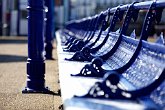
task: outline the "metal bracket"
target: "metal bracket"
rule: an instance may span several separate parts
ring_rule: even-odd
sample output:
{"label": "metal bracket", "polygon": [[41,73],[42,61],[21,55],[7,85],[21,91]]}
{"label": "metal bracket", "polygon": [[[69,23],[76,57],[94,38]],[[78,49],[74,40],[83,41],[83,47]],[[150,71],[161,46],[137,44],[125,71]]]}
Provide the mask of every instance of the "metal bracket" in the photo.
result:
{"label": "metal bracket", "polygon": [[122,27],[120,34],[121,33],[120,35],[125,34],[128,28],[129,24],[132,18],[135,22],[136,21],[138,16],[139,10],[135,10],[134,5],[134,4],[138,2],[134,2],[131,4],[130,5],[126,13],[125,19],[123,24]]}
{"label": "metal bracket", "polygon": [[92,77],[98,77],[102,78],[106,72],[107,71],[101,68],[103,67],[101,67],[103,63],[102,59],[98,58],[94,58],[91,63],[92,64],[86,64],[81,70],[79,74],[73,75],[73,74],[70,76],[77,76]]}
{"label": "metal bracket", "polygon": [[65,43],[65,45],[67,45],[75,40],[75,38],[74,37],[70,37]]}
{"label": "metal bracket", "polygon": [[[119,19],[120,21],[122,17],[123,18],[124,13],[125,12],[120,10],[120,6],[118,6],[113,15],[113,17],[110,23],[110,25],[107,33],[105,38],[102,43],[98,46],[94,48],[91,49],[91,53],[95,53],[97,51],[101,48],[103,48],[101,47],[105,44],[109,37],[109,33],[114,30],[116,23]],[[110,13],[110,12],[109,11],[109,13]]]}
{"label": "metal bracket", "polygon": [[136,12],[137,15],[139,11],[138,10],[134,8],[134,4],[138,2],[133,2],[135,3],[130,4],[128,7],[124,21],[122,25],[122,27],[120,31],[119,37],[118,37],[117,41],[110,51],[109,51],[105,54],[98,56],[100,57],[105,60],[107,60],[110,56],[114,55],[113,54],[118,48],[121,42],[123,35],[125,35],[131,20],[132,19],[136,17],[134,16]]}
{"label": "metal bracket", "polygon": [[86,59],[80,51],[79,51],[75,52],[75,54],[70,58],[65,58],[65,60],[72,61],[86,61]]}
{"label": "metal bracket", "polygon": [[85,45],[86,44],[92,39],[96,30],[99,26],[102,21],[105,17],[106,15],[103,14],[105,13],[101,13],[98,17],[96,21],[96,26],[95,24],[94,29],[91,36],[87,38],[88,39],[84,42],[81,40],[77,41],[79,42],[73,43],[68,47],[66,47],[68,48],[63,51],[72,52],[80,51]]}
{"label": "metal bracket", "polygon": [[80,51],[75,52],[75,54],[70,58],[69,59],[65,58],[65,60],[74,61],[90,61],[94,58],[90,53],[90,48],[89,47],[85,47]]}
{"label": "metal bracket", "polygon": [[[76,61],[90,61],[94,58],[91,54],[91,49],[89,47],[85,47],[80,51],[75,53],[72,58],[68,59],[65,60]],[[114,29],[116,23],[119,19],[119,14],[121,16],[122,14],[122,17],[124,13],[120,11],[120,6],[118,6],[118,7],[113,15],[112,22],[111,20],[109,31],[108,29],[108,33]],[[105,44],[106,39],[108,39],[109,35],[110,34],[107,34],[105,40],[104,39],[103,43],[99,46],[100,48],[102,44],[103,45],[104,42]],[[95,53],[93,51],[92,49],[92,53]],[[95,48],[94,50],[97,50],[98,48],[97,49]]]}
{"label": "metal bracket", "polygon": [[147,13],[144,24],[143,25],[141,36],[140,40],[147,40],[149,32],[151,29],[151,25],[153,21],[156,21],[158,24],[160,22],[162,14],[163,9],[161,8],[157,8],[156,5],[156,1],[154,1],[150,6]]}
{"label": "metal bracket", "polygon": [[116,23],[118,20],[122,20],[124,13],[125,12],[120,10],[120,6],[118,6],[115,12],[114,12],[112,20],[110,24],[110,27],[108,31],[108,36],[109,34],[109,32],[113,31],[115,27]]}

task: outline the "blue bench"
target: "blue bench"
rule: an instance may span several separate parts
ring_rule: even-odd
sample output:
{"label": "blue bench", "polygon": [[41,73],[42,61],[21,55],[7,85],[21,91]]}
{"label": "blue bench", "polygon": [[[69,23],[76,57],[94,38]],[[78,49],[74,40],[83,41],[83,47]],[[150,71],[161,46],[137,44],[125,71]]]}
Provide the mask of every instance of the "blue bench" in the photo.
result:
{"label": "blue bench", "polygon": [[[141,33],[140,40],[135,40],[128,37],[124,37],[123,34],[125,34],[126,29],[128,26],[128,22],[124,22],[120,35],[119,34],[120,39],[116,41],[117,42],[111,49],[108,53],[98,56],[104,60],[103,67],[102,65],[102,61],[99,61],[99,59],[95,59],[89,64],[85,65],[83,69],[79,72],[81,73],[74,76],[82,76],[99,77],[103,77],[104,75],[108,70],[108,69],[113,70],[120,71],[120,72],[129,67],[134,61],[138,54],[139,50],[141,47],[141,42],[142,40],[146,40],[148,36],[147,36],[150,30],[150,28],[147,28],[146,30],[146,27],[150,27],[153,21],[155,21],[156,16],[152,17],[153,13],[150,8],[147,13],[143,28]],[[127,21],[131,19],[131,13],[133,14],[135,13],[132,8],[134,4],[132,4],[128,10],[127,13],[125,21]],[[105,52],[107,52],[108,49],[105,49]],[[160,12],[158,11],[157,13],[161,13],[161,9]],[[136,12],[138,11],[136,10],[135,10]],[[156,13],[156,12],[154,13],[155,15]],[[148,19],[151,18],[153,19]],[[124,24],[126,23],[127,25]],[[132,17],[134,17],[133,15]],[[145,32],[144,30],[145,29]],[[103,69],[104,68],[106,69]]]}
{"label": "blue bench", "polygon": [[[73,21],[69,23],[63,31],[63,33],[67,33],[67,34],[71,33],[76,33],[71,35],[73,36],[67,36],[67,35],[65,36],[70,40],[69,38],[73,38],[74,37],[76,39],[77,39],[77,35],[75,34],[78,34],[78,40],[79,38],[84,40],[83,38],[87,37],[86,38],[90,37],[91,36],[87,34],[91,33],[90,34],[97,30],[99,23],[103,21],[101,20],[104,20],[104,17],[108,16],[106,20],[108,20],[105,22],[105,26],[103,27],[107,28],[106,27],[107,22],[109,19],[110,16],[108,15],[108,11],[104,12],[101,13],[101,14],[93,16],[93,17],[84,18],[81,20],[80,20],[73,22]],[[71,42],[69,41],[67,41],[67,42]],[[74,23],[74,27],[73,25]]]}
{"label": "blue bench", "polygon": [[85,47],[80,51],[74,54],[72,58],[68,59],[69,60],[86,61],[91,61],[93,58],[98,57],[102,58],[104,60],[108,59],[108,57],[112,55],[116,50],[119,46],[122,41],[122,36],[125,34],[128,27],[129,23],[131,20],[131,19],[135,19],[133,20],[136,21],[139,10],[136,10],[133,8],[134,2],[127,11],[127,12],[122,28],[120,33],[115,32],[117,33],[110,32],[113,30],[118,19],[117,15],[121,14],[120,16],[122,15],[123,11],[120,11],[120,7],[117,8],[114,14],[113,18],[111,22],[112,22],[109,28],[109,32],[107,34],[104,39],[103,44],[98,45],[98,46],[91,49],[92,48],[87,46]]}
{"label": "blue bench", "polygon": [[[80,50],[81,50],[82,47],[87,44],[91,41],[95,42],[93,41],[98,40],[96,39],[98,38],[94,37],[95,33],[98,29],[100,24],[102,24],[100,23],[105,24],[101,22],[104,22],[102,21],[106,19],[104,18],[108,15],[106,14],[105,13],[107,12],[103,13],[102,13],[96,17],[92,23],[91,25],[90,23],[88,28],[92,27],[90,26],[93,25],[94,25],[94,29],[91,31],[90,29],[89,31],[83,40],[79,40],[81,39],[77,40],[77,38],[75,41],[77,42],[70,42],[70,46],[69,44],[64,50],[65,51],[74,52]],[[102,25],[102,29],[100,30],[100,34],[101,32],[101,30],[106,29],[105,28],[106,25],[103,25]]]}
{"label": "blue bench", "polygon": [[[84,97],[100,98],[101,99],[105,98],[106,99],[118,99],[137,100],[139,97],[142,101],[144,96],[146,98],[153,99],[151,100],[160,106],[158,107],[165,107],[164,103],[163,105],[165,98],[164,100],[165,90],[164,92],[165,84],[165,65],[161,65],[165,63],[165,46],[163,45],[145,42],[146,41],[142,41],[142,47],[138,56],[133,64],[126,70],[122,73],[119,73],[115,71],[107,72],[102,82],[96,82],[94,86],[92,86],[87,95],[83,96]],[[156,96],[155,92],[160,95],[161,96]]]}
{"label": "blue bench", "polygon": [[[164,97],[165,93],[165,81],[164,83],[165,75],[165,65],[163,65],[165,62],[165,46],[162,44],[157,44],[163,42],[162,40],[158,40],[157,43],[153,43],[147,42],[150,27],[153,21],[160,22],[161,14],[162,11],[165,6],[165,1],[150,2],[146,2],[136,3],[132,5],[124,5],[120,7],[120,10],[128,10],[129,6],[133,6],[137,10],[146,9],[148,10],[141,34],[140,40],[125,36],[121,29],[120,33],[114,32],[110,32],[111,36],[110,38],[114,39],[118,36],[120,37],[116,46],[112,53],[107,56],[109,57],[102,60],[102,61],[96,58],[90,63],[86,65],[90,67],[93,66],[96,72],[96,73],[90,77],[95,77],[99,72],[99,78],[75,77],[71,76],[72,74],[77,73],[84,71],[83,68],[86,62],[82,63],[75,61],[68,61],[64,59],[67,55],[71,57],[73,55],[62,51],[61,41],[59,33],[57,31],[58,43],[59,69],[59,74],[61,90],[63,103],[66,110],[73,109],[96,109],[100,110],[105,109],[133,109],[131,108],[140,109],[160,109],[165,108],[165,101]],[[87,70],[83,76],[87,76],[92,73]],[[110,44],[104,43],[105,49],[107,44],[109,46]],[[119,7],[112,9],[110,9],[115,11]],[[107,35],[106,31],[101,33]],[[105,67],[104,63],[109,64]],[[105,40],[99,40],[96,42],[103,41]],[[105,68],[98,69],[102,66]],[[104,69],[104,71],[100,70]]]}

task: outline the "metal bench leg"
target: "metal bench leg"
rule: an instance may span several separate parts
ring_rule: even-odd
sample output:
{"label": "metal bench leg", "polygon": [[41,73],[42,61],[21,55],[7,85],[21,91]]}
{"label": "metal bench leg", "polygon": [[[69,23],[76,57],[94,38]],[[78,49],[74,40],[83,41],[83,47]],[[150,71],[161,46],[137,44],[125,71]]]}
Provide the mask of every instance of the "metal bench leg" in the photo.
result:
{"label": "metal bench leg", "polygon": [[84,49],[83,47],[81,51],[74,52],[76,53],[70,58],[65,58],[65,60],[72,61],[90,61],[95,57],[91,56],[90,52],[91,53],[90,51],[92,50],[88,47],[84,47]]}
{"label": "metal bench leg", "polygon": [[76,76],[91,77],[97,77],[101,78],[105,75],[106,71],[107,70],[105,70],[101,67],[103,63],[102,59],[98,58],[94,58],[91,63],[92,64],[86,64],[81,70],[79,74],[71,74],[71,76]]}

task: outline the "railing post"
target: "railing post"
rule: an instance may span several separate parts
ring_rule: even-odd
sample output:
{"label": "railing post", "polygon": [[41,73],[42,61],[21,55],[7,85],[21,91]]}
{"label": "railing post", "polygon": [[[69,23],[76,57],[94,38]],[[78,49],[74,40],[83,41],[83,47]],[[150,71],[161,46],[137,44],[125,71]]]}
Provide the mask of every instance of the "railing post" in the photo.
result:
{"label": "railing post", "polygon": [[2,1],[0,1],[0,37],[2,34]]}
{"label": "railing post", "polygon": [[28,12],[28,51],[27,68],[27,84],[25,90],[21,91],[24,93],[42,93],[47,91],[47,89],[45,89],[45,78],[44,80],[45,74],[45,66],[44,49],[44,39],[43,41],[44,35],[44,0],[28,0],[28,8],[27,6]]}
{"label": "railing post", "polygon": [[45,54],[46,59],[53,59],[52,56],[53,45],[52,44],[54,33],[54,26],[53,21],[54,17],[53,19],[54,15],[53,17],[54,13],[54,10],[53,12],[54,8],[54,1],[52,0],[45,0],[45,5],[48,9],[48,13],[47,11],[46,16],[47,20],[46,18],[46,23],[45,38],[45,45],[46,43],[45,48],[46,56]]}

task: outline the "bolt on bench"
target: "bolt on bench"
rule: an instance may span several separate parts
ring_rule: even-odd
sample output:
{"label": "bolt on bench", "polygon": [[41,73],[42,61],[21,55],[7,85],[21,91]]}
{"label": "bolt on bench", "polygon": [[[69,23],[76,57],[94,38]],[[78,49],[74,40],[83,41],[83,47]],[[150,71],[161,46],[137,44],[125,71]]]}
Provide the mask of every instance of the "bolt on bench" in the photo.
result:
{"label": "bolt on bench", "polygon": [[[147,41],[151,28],[151,24],[154,22],[159,23],[162,15],[162,12],[165,7],[165,1],[149,1],[147,2],[141,2],[139,3],[135,2],[131,4],[116,7],[105,11],[98,15],[99,17],[92,17],[70,22],[65,29],[60,31],[56,32],[58,42],[59,72],[59,77],[61,89],[63,103],[66,110],[95,109],[95,110],[118,109],[154,109],[165,109],[165,45],[162,43],[164,42],[162,36],[155,42],[157,43],[152,43]],[[130,35],[134,37],[131,37],[125,35],[131,19],[136,21],[139,10],[147,10],[140,37],[140,39],[135,39],[136,36],[134,32]],[[73,45],[79,41],[83,41],[84,43],[81,49],[81,50],[76,49],[76,51],[70,51],[67,46],[68,52],[64,52],[63,49],[64,45],[72,44]],[[113,31],[117,21],[123,19],[124,19],[123,24],[119,31]],[[96,25],[92,29],[86,24],[83,23],[86,22]],[[108,22],[106,21],[110,21],[108,28],[107,26]],[[100,28],[95,27],[100,25]],[[100,17],[104,15],[104,18]],[[126,14],[124,17],[124,12]],[[97,46],[99,48],[96,50]],[[75,42],[75,40],[79,40]],[[86,41],[89,43],[85,43]]]}

